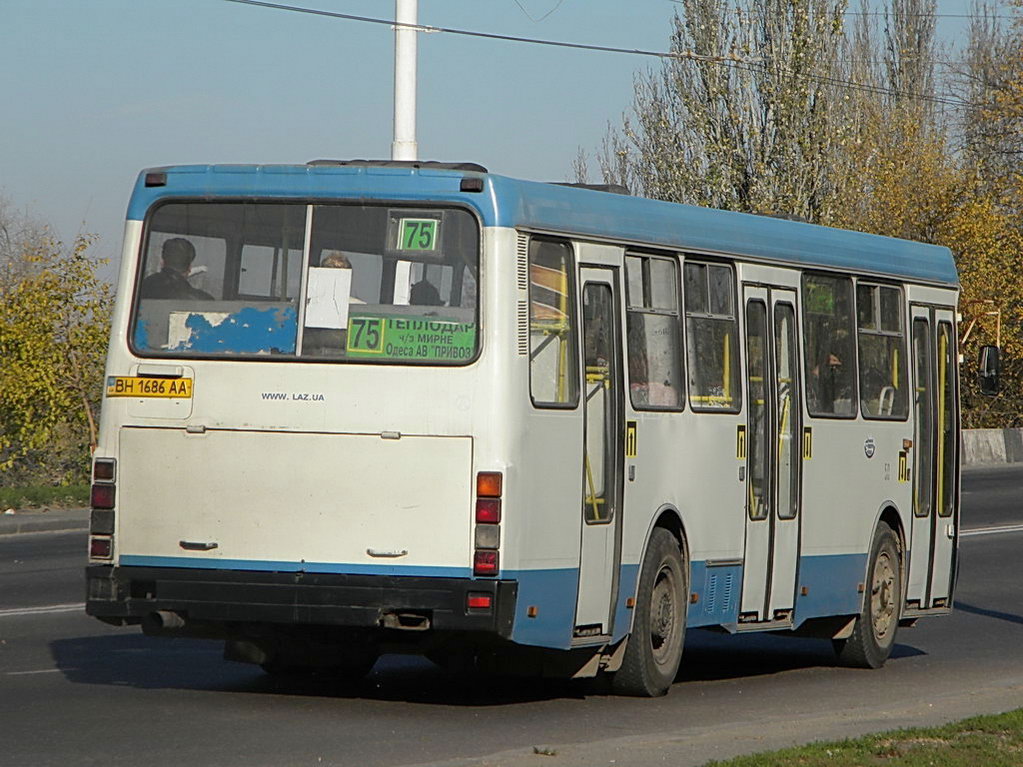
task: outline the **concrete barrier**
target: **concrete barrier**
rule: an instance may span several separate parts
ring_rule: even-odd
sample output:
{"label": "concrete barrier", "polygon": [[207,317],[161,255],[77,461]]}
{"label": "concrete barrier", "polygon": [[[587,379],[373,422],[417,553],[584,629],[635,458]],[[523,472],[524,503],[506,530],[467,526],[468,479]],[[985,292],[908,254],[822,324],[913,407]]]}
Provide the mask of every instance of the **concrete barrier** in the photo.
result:
{"label": "concrete barrier", "polygon": [[968,429],[962,431],[962,466],[992,465],[1023,462],[1023,429],[1015,428],[1011,429]]}

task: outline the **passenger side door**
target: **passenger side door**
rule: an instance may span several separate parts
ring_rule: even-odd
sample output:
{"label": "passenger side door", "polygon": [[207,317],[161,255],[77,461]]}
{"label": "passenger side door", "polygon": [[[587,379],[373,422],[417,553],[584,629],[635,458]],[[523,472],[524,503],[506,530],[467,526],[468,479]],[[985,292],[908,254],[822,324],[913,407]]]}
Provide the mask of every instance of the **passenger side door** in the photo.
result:
{"label": "passenger side door", "polygon": [[747,284],[744,288],[747,399],[746,534],[740,623],[760,624],[765,623],[791,624],[793,610],[799,547],[801,484],[801,461],[800,440],[802,407],[795,291]]}

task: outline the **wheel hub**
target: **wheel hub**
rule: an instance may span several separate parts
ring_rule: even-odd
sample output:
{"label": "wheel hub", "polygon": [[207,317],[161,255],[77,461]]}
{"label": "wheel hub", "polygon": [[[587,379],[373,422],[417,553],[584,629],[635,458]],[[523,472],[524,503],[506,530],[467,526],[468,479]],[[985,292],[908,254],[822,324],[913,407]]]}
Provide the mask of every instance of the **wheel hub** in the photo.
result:
{"label": "wheel hub", "polygon": [[675,632],[677,610],[673,585],[673,574],[669,571],[662,571],[659,576],[651,595],[650,626],[651,645],[656,654],[666,652],[670,649],[672,638]]}
{"label": "wheel hub", "polygon": [[871,596],[871,610],[874,633],[875,637],[880,640],[887,636],[893,625],[896,611],[895,586],[896,576],[890,556],[887,552],[882,552],[878,558],[874,569]]}

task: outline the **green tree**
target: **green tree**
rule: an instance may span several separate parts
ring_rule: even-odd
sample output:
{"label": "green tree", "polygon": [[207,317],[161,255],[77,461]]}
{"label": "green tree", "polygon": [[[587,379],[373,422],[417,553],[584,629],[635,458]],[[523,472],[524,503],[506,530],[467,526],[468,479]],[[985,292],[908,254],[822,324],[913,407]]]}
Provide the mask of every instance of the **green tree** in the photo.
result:
{"label": "green tree", "polygon": [[105,350],[109,329],[113,289],[95,274],[99,262],[89,257],[90,237],[78,237],[69,249],[43,231],[31,230],[6,252],[0,277],[0,472],[31,481],[68,482],[86,475],[91,451],[95,446]]}
{"label": "green tree", "polygon": [[738,5],[720,0],[679,0],[682,9],[674,16],[670,49],[678,56],[667,61],[659,71],[637,77],[634,106],[619,130],[610,130],[600,160],[606,182],[623,184],[648,197],[750,212],[781,213],[817,220],[826,209],[830,198],[828,172],[830,151],[843,132],[836,120],[834,78],[846,0],[740,0]]}

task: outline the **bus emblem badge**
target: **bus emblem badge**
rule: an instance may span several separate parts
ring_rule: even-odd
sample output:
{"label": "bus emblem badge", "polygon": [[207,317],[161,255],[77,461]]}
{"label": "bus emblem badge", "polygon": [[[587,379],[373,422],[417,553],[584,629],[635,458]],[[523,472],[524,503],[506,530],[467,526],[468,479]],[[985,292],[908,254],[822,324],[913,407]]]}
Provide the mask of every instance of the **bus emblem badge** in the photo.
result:
{"label": "bus emblem badge", "polygon": [[875,443],[873,438],[868,438],[864,444],[864,452],[867,458],[869,459],[873,457],[875,453]]}

